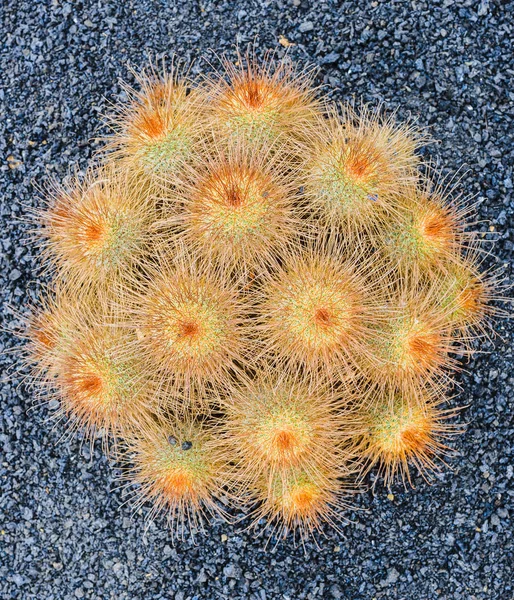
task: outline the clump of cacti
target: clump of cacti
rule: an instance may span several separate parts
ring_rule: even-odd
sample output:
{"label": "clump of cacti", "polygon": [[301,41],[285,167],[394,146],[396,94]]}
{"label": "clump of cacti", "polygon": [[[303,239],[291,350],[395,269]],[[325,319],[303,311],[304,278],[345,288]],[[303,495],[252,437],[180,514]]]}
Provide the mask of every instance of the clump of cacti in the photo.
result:
{"label": "clump of cacti", "polygon": [[371,108],[333,107],[313,90],[313,72],[297,71],[286,61],[239,56],[237,67],[225,59],[223,72],[197,81],[175,69],[159,76],[152,70],[139,76],[137,90],[128,89],[129,102],[110,119],[113,129],[103,152],[85,175],[64,186],[54,184],[39,215],[46,264],[52,272],[54,284],[28,322],[29,356],[37,382],[59,403],[60,411],[90,439],[100,436],[106,449],[125,465],[124,478],[136,485],[140,501],[152,500],[155,512],[165,513],[177,534],[200,527],[210,513],[226,516],[226,506],[242,504],[280,533],[313,531],[326,521],[337,527],[350,496],[372,467],[388,486],[397,476],[409,483],[411,466],[426,476],[437,467],[448,436],[457,429],[450,419],[456,410],[447,399],[459,355],[472,353],[474,340],[483,334],[494,290],[493,279],[480,272],[478,236],[469,230],[467,209],[423,166],[417,150],[427,137],[412,125],[400,125]]}

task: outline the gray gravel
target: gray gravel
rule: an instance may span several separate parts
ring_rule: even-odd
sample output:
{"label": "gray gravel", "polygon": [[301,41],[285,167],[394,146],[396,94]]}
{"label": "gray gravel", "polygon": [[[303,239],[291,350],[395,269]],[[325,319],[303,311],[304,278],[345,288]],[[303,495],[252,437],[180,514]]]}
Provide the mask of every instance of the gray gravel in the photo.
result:
{"label": "gray gravel", "polygon": [[[234,53],[234,45],[256,40],[257,52],[277,47],[280,35],[295,44],[290,51],[293,59],[320,65],[319,82],[334,87],[334,98],[362,97],[398,111],[400,117],[415,115],[442,142],[426,152],[446,173],[464,166],[462,187],[468,195],[482,199],[479,216],[497,231],[496,255],[511,280],[514,236],[513,158],[514,106],[514,3],[500,0],[289,1],[89,0],[2,0],[0,102],[1,187],[0,288],[4,333],[0,334],[0,349],[8,350],[16,344],[9,332],[19,324],[9,307],[20,308],[35,296],[41,282],[34,249],[27,241],[28,225],[22,220],[28,209],[41,201],[34,184],[44,184],[52,175],[62,179],[70,169],[83,168],[96,149],[99,117],[121,94],[118,78],[130,78],[127,65],[146,65],[147,57],[174,52],[186,60],[197,59],[196,70],[208,68],[202,58],[209,49]],[[9,352],[1,356],[3,376],[0,427],[0,598],[21,599],[181,600],[231,598],[298,600],[303,598],[432,600],[513,599],[514,426],[513,421],[513,323],[499,320],[495,328],[502,335],[483,347],[488,352],[471,361],[462,377],[461,404],[470,404],[459,419],[467,424],[467,432],[453,443],[457,454],[448,458],[449,468],[430,486],[418,478],[415,490],[392,489],[393,498],[381,487],[358,498],[361,510],[349,515],[353,522],[344,528],[344,537],[331,533],[303,549],[287,544],[265,553],[262,540],[218,522],[194,545],[189,541],[173,544],[163,523],[146,528],[144,514],[133,514],[116,482],[114,471],[97,446],[92,453],[77,439],[61,440],[62,428],[51,423],[47,406],[32,407],[32,398],[12,370],[15,358]]]}

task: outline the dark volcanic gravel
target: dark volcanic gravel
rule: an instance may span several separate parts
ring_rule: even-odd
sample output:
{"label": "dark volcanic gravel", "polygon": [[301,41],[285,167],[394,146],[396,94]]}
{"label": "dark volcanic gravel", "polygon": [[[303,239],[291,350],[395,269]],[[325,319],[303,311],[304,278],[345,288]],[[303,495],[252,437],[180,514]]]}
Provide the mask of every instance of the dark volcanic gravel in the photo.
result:
{"label": "dark volcanic gravel", "polygon": [[[234,45],[255,41],[257,53],[279,46],[280,35],[296,45],[289,50],[294,60],[321,66],[319,81],[334,88],[334,98],[363,97],[365,101],[380,102],[403,118],[413,114],[441,142],[426,151],[444,172],[454,173],[463,166],[461,188],[467,196],[480,199],[481,229],[496,231],[495,259],[511,280],[514,234],[513,160],[514,104],[514,3],[500,0],[281,1],[95,0],[2,0],[0,102],[1,185],[0,284],[4,333],[0,334],[0,347],[6,351],[16,344],[9,332],[19,324],[10,307],[19,309],[35,296],[40,284],[35,249],[27,240],[29,227],[23,220],[29,208],[41,202],[36,186],[84,166],[98,147],[94,141],[101,113],[122,96],[118,78],[130,79],[128,65],[144,66],[150,57],[173,53],[187,60],[196,59],[195,70],[210,68],[203,59],[209,49],[234,53]],[[265,552],[262,539],[216,522],[196,546],[188,541],[174,544],[163,522],[146,526],[144,511],[134,514],[117,486],[115,472],[97,446],[92,454],[78,439],[62,440],[63,427],[52,423],[48,406],[32,407],[32,398],[13,371],[14,355],[2,354],[2,413],[0,417],[0,598],[19,599],[179,600],[233,598],[298,600],[303,598],[432,600],[513,599],[513,569],[514,455],[512,322],[497,320],[498,338],[482,347],[487,352],[466,365],[459,402],[470,406],[458,418],[468,428],[453,444],[457,453],[448,458],[448,466],[431,486],[417,478],[415,490],[376,488],[356,500],[363,510],[352,513],[342,536],[332,533],[303,549],[286,543]]]}

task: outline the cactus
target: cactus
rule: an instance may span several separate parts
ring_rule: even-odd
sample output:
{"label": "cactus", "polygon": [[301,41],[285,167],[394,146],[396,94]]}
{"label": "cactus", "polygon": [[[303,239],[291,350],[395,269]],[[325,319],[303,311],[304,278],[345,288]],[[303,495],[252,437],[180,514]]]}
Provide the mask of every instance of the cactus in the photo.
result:
{"label": "cactus", "polygon": [[496,278],[481,272],[479,240],[467,225],[474,208],[456,199],[423,166],[417,150],[427,137],[410,124],[402,125],[367,107],[333,107],[313,89],[313,73],[269,57],[261,64],[252,55],[240,56],[236,66],[224,58],[221,72],[195,80],[175,67],[160,75],[153,69],[138,76],[138,91],[127,88],[129,101],[112,116],[113,132],[94,166],[66,186],[52,185],[46,206],[38,213],[45,263],[55,282],[29,320],[27,353],[35,382],[91,440],[101,432],[106,447],[123,465],[127,485],[135,484],[138,502],[153,501],[151,516],[164,512],[177,536],[201,527],[213,513],[228,519],[224,506],[250,506],[256,522],[265,517],[272,531],[281,536],[292,530],[303,535],[344,520],[350,494],[373,468],[376,482],[412,481],[412,467],[425,476],[440,466],[447,438],[458,430],[449,419],[457,412],[449,393],[460,354],[471,354],[475,340],[485,335],[498,285]]}

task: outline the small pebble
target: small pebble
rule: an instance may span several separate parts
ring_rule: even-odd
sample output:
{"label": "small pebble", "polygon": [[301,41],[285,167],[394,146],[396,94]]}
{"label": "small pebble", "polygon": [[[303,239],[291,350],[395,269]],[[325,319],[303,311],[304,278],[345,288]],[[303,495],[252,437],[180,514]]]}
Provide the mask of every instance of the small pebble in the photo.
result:
{"label": "small pebble", "polygon": [[299,31],[303,33],[311,31],[314,29],[314,25],[312,21],[308,21],[301,23],[298,29],[299,29]]}

